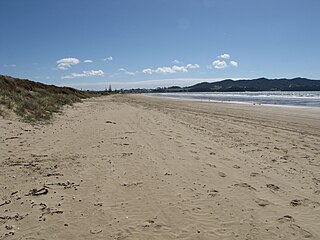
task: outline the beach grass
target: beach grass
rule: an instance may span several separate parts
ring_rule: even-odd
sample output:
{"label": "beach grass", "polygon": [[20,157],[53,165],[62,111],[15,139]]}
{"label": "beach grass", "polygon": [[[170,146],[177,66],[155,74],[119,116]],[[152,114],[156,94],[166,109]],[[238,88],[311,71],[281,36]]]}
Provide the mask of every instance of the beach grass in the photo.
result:
{"label": "beach grass", "polygon": [[98,96],[100,93],[89,91],[82,91],[67,87],[59,87],[52,85],[48,85],[28,80],[15,78],[7,76],[0,75],[0,115],[4,116],[9,112],[13,112],[25,122],[31,122],[46,121],[50,120],[54,113],[59,112],[64,105],[71,105],[76,102],[80,102],[83,99],[94,96]]}

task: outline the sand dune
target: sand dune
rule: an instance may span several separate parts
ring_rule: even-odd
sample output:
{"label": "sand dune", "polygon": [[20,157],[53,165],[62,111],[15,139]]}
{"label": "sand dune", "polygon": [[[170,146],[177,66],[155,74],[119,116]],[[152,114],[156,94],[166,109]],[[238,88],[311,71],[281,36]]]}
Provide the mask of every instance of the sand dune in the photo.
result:
{"label": "sand dune", "polygon": [[19,122],[0,119],[0,239],[194,239],[320,239],[320,109],[305,109],[182,101],[154,98],[135,95],[94,98],[68,108],[49,125],[30,125]]}

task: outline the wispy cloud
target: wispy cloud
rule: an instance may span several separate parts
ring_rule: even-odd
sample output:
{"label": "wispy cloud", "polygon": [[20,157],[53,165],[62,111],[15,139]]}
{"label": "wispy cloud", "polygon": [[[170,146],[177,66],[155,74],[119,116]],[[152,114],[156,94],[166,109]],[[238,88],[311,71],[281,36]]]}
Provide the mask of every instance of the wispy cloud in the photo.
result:
{"label": "wispy cloud", "polygon": [[112,61],[113,59],[113,57],[111,56],[104,58],[103,61]]}
{"label": "wispy cloud", "polygon": [[12,68],[16,67],[16,64],[6,64],[4,65],[3,66],[3,67],[8,68]]}
{"label": "wispy cloud", "polygon": [[196,64],[188,64],[184,66],[176,66],[178,65],[171,66],[159,67],[154,69],[148,68],[142,70],[143,73],[147,74],[160,73],[164,74],[177,73],[187,73],[188,71],[188,69],[195,69],[200,68],[200,65]]}
{"label": "wispy cloud", "polygon": [[104,76],[104,72],[101,70],[91,70],[87,71],[83,71],[80,73],[73,73],[69,75],[63,76],[62,75],[61,79],[71,79],[76,78],[91,77]]}
{"label": "wispy cloud", "polygon": [[209,68],[222,69],[229,67],[238,67],[238,62],[233,60],[229,60],[231,56],[229,55],[231,54],[224,53],[224,54],[217,56],[217,59],[213,61]]}
{"label": "wispy cloud", "polygon": [[118,71],[121,72],[125,73],[125,74],[133,76],[134,75],[139,72],[133,72],[126,70],[128,69],[123,68],[119,68]]}
{"label": "wispy cloud", "polygon": [[180,64],[180,61],[176,59],[171,62],[175,64]]}
{"label": "wispy cloud", "polygon": [[56,61],[58,69],[62,70],[66,70],[72,67],[72,65],[75,65],[80,63],[80,60],[76,58],[63,58],[61,59],[57,61]]}
{"label": "wispy cloud", "polygon": [[87,63],[93,63],[93,61],[88,59],[89,60],[85,60],[82,62]]}

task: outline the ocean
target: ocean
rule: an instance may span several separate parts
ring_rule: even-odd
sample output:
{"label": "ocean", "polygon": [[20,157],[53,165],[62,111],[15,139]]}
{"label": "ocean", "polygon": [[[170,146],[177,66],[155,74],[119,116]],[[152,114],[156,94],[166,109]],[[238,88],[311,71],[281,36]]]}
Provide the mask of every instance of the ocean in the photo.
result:
{"label": "ocean", "polygon": [[184,99],[205,101],[228,102],[254,104],[280,105],[289,106],[314,107],[320,107],[320,91],[266,91],[262,92],[203,92],[199,93],[195,92],[189,93],[186,92],[182,93],[150,93],[146,95],[152,96]]}

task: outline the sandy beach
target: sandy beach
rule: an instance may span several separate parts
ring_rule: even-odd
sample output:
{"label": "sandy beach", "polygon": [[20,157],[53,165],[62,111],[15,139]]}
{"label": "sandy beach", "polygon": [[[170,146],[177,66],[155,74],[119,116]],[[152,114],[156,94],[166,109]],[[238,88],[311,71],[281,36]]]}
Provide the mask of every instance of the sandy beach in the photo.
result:
{"label": "sandy beach", "polygon": [[14,120],[0,119],[0,239],[187,239],[191,240],[234,239],[320,239],[320,109],[274,107],[266,106],[197,102],[147,97],[139,95],[115,95],[98,98],[92,98],[64,109],[63,113],[56,115],[51,124],[43,125],[32,125]]}

